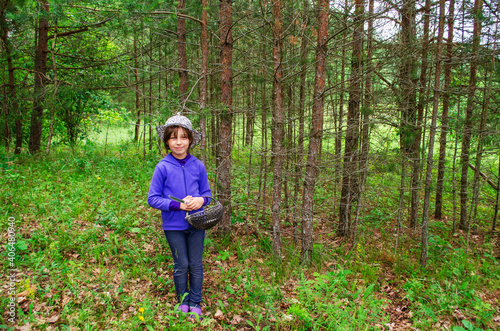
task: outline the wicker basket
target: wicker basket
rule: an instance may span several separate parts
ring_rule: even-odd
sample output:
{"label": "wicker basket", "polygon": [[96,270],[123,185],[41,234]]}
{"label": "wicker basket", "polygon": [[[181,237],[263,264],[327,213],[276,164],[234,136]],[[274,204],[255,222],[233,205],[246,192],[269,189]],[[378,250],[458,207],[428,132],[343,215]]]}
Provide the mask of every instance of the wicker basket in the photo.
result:
{"label": "wicker basket", "polygon": [[190,214],[187,211],[186,215],[186,219],[190,225],[197,229],[202,230],[207,230],[215,226],[222,219],[223,211],[223,207],[221,203],[212,197],[205,197],[211,199],[211,203],[209,205],[203,206],[203,210]]}

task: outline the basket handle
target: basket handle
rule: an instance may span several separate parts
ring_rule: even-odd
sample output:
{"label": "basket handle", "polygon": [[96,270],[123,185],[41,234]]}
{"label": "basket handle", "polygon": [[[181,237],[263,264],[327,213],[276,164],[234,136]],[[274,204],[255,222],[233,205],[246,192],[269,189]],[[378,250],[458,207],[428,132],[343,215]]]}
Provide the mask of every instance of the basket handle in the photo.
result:
{"label": "basket handle", "polygon": [[[185,201],[176,197],[172,196],[173,195],[168,195],[168,197],[172,200],[182,203],[185,203]],[[216,201],[217,203],[218,201],[219,200],[211,196],[202,196],[200,197],[212,199]]]}

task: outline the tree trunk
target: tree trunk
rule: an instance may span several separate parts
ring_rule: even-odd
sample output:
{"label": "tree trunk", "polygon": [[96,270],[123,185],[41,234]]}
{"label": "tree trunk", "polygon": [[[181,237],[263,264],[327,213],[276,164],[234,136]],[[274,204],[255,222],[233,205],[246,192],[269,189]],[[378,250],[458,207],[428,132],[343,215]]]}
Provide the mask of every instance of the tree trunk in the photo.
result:
{"label": "tree trunk", "polygon": [[49,6],[48,1],[42,0],[40,3],[41,13],[39,14],[37,34],[38,33],[37,43],[35,51],[34,67],[35,71],[33,97],[33,105],[31,117],[31,121],[29,147],[29,152],[33,154],[39,152],[41,144],[42,128],[43,113],[46,89],[47,77],[46,79],[47,63],[48,39],[48,32],[49,26],[47,17],[49,17]]}
{"label": "tree trunk", "polygon": [[204,164],[206,163],[206,158],[207,154],[206,147],[206,134],[207,136],[206,124],[207,112],[206,112],[208,77],[207,79],[208,58],[208,54],[209,50],[208,45],[207,17],[208,17],[207,11],[206,9],[208,5],[208,0],[202,0],[201,3],[202,7],[201,20],[201,32],[200,41],[202,57],[201,66],[201,75],[199,91],[200,97],[200,117],[201,115],[200,124],[200,129],[202,136],[201,144],[200,146],[202,153],[201,159]]}
{"label": "tree trunk", "polygon": [[284,137],[284,126],[283,93],[282,78],[283,74],[282,61],[282,46],[281,35],[282,5],[281,0],[275,0],[272,7],[274,22],[273,27],[273,68],[274,72],[273,79],[273,98],[274,102],[273,113],[273,129],[272,150],[274,157],[273,188],[272,211],[272,218],[273,230],[272,234],[273,250],[276,259],[281,260],[281,230],[280,217],[281,201],[282,179],[283,156],[282,145]]}
{"label": "tree trunk", "polygon": [[219,189],[220,200],[224,207],[224,212],[222,220],[219,226],[220,232],[224,235],[229,235],[231,232],[231,170],[232,126],[233,115],[232,102],[232,52],[233,48],[232,29],[232,0],[220,0],[220,31],[221,53],[221,102],[220,131],[220,140],[219,157],[220,161],[219,172]]}
{"label": "tree trunk", "polygon": [[15,83],[14,68],[12,62],[12,53],[11,44],[8,38],[9,32],[5,16],[5,12],[9,1],[5,0],[2,4],[0,11],[1,40],[3,41],[5,52],[5,56],[7,61],[9,94],[7,98],[5,119],[6,135],[6,149],[9,150],[10,140],[9,118],[13,115],[15,119],[16,135],[15,149],[14,154],[18,154],[21,152],[22,144],[22,116],[20,113],[19,106],[17,100],[17,96]]}
{"label": "tree trunk", "polygon": [[363,26],[364,0],[356,0],[355,5],[355,10],[353,40],[353,49],[351,63],[351,74],[350,78],[348,110],[344,155],[344,160],[341,195],[339,214],[339,225],[337,233],[341,236],[347,236],[351,228],[351,211],[352,203],[356,201],[357,197],[359,180],[357,172],[359,156],[359,148],[358,144],[359,138],[359,112],[362,92],[361,90],[362,68]]}
{"label": "tree trunk", "polygon": [[[496,222],[498,214],[500,198],[500,156],[499,154],[498,165],[499,163],[498,168],[497,187],[498,188],[497,190],[495,202],[495,207],[493,219],[492,223],[492,227],[491,231],[493,234],[496,230]],[[500,239],[500,235],[499,233],[499,237]]]}
{"label": "tree trunk", "polygon": [[429,42],[429,27],[431,4],[430,0],[425,0],[424,16],[424,20],[422,48],[422,54],[421,67],[419,81],[419,97],[417,107],[417,112],[416,125],[414,128],[414,135],[411,150],[412,165],[411,180],[411,195],[410,218],[410,228],[416,228],[418,223],[418,217],[420,198],[419,200],[420,184],[421,168],[420,147],[422,139],[422,129],[424,106],[427,102],[427,73],[428,61],[427,57]]}
{"label": "tree trunk", "polygon": [[141,123],[141,119],[140,96],[139,86],[138,61],[138,57],[139,55],[137,49],[137,36],[135,31],[134,33],[134,66],[135,88],[135,108],[137,115],[137,119],[135,127],[135,134],[134,139],[135,141],[139,141],[139,136]]}
{"label": "tree trunk", "polygon": [[449,106],[450,94],[449,89],[451,81],[451,74],[453,50],[454,9],[455,0],[450,0],[449,9],[449,14],[447,26],[448,26],[447,51],[446,61],[444,69],[444,85],[443,90],[444,90],[442,106],[441,128],[440,141],[440,149],[438,167],[438,173],[436,189],[435,210],[435,219],[442,219],[442,205],[443,189],[445,169],[445,163],[447,139]]}
{"label": "tree trunk", "polygon": [[[484,139],[486,135],[486,124],[488,115],[489,103],[491,91],[493,72],[488,72],[489,68],[486,67],[484,75],[485,76],[485,87],[481,118],[476,156],[476,164],[474,168],[473,193],[471,204],[471,217],[469,217],[469,224],[474,226],[476,219],[478,202],[479,198],[479,193],[480,179],[481,175],[484,175],[481,170],[481,164],[484,151]],[[496,55],[494,51],[491,63],[491,68],[495,68]],[[489,74],[488,82],[486,80]]]}
{"label": "tree trunk", "polygon": [[373,50],[372,46],[373,44],[373,24],[374,0],[369,0],[369,15],[367,37],[366,73],[365,82],[365,95],[363,99],[362,123],[361,127],[362,137],[359,171],[360,175],[359,186],[359,192],[358,201],[356,205],[356,215],[353,232],[353,248],[356,243],[357,228],[363,191],[367,176],[367,166],[369,150],[369,136],[370,132],[369,127],[370,119],[370,115],[373,111],[372,96],[372,72],[373,68],[372,64]]}
{"label": "tree trunk", "polygon": [[[300,59],[301,63],[300,76],[299,99],[298,117],[299,121],[297,144],[296,164],[295,169],[294,197],[295,207],[294,205],[293,228],[294,237],[293,238],[294,243],[297,243],[299,236],[299,224],[297,214],[298,198],[302,176],[304,159],[303,152],[304,154],[304,123],[305,101],[306,85],[307,63],[308,48],[307,45],[307,39],[304,34],[306,29],[302,29],[302,33],[300,49]],[[304,14],[303,16],[304,20],[308,21],[308,2],[304,0]],[[307,26],[307,22],[303,24]]]}
{"label": "tree trunk", "polygon": [[[302,214],[303,221],[301,259],[303,263],[309,264],[312,256],[313,242],[313,201],[316,181],[318,176],[318,170],[320,150],[320,143],[323,133],[323,116],[327,50],[328,32],[329,0],[320,0],[318,3],[318,26],[316,56],[316,73],[314,87],[312,116],[305,181],[304,182],[303,207]],[[356,0],[360,2],[363,0]]]}
{"label": "tree trunk", "polygon": [[[57,77],[57,70],[55,54],[55,47],[57,39],[57,35],[58,31],[57,26],[57,20],[55,26],[54,36],[50,53],[51,53],[52,64],[53,76],[53,96],[54,102],[57,97],[57,92],[59,83]],[[50,118],[49,133],[47,141],[46,149],[46,153],[49,154],[54,131],[55,113],[55,102],[52,103],[50,114]]]}
{"label": "tree trunk", "polygon": [[439,105],[440,92],[441,88],[440,84],[442,55],[442,40],[444,28],[445,16],[445,0],[440,0],[439,19],[438,35],[436,45],[436,64],[434,85],[433,106],[431,125],[429,135],[429,139],[426,174],[424,204],[422,222],[422,248],[420,264],[422,268],[425,268],[427,263],[428,243],[429,208],[430,202],[431,186],[433,159],[434,144],[437,121],[437,116]]}
{"label": "tree trunk", "polygon": [[472,120],[474,107],[477,75],[477,67],[481,28],[482,0],[475,0],[473,16],[474,18],[473,39],[472,48],[472,57],[470,65],[470,73],[465,120],[462,142],[461,157],[462,163],[460,197],[460,221],[459,225],[460,229],[465,230],[468,228],[467,221],[467,210],[468,182],[467,178],[469,162],[469,151],[473,124],[473,120]]}
{"label": "tree trunk", "polygon": [[[178,52],[179,74],[180,82],[179,89],[179,93],[181,97],[182,102],[182,106],[184,107],[186,98],[188,97],[187,93],[188,89],[188,78],[187,65],[186,42],[186,23],[184,18],[179,15],[177,21]],[[179,14],[184,12],[185,6],[185,0],[179,0],[177,9]]]}

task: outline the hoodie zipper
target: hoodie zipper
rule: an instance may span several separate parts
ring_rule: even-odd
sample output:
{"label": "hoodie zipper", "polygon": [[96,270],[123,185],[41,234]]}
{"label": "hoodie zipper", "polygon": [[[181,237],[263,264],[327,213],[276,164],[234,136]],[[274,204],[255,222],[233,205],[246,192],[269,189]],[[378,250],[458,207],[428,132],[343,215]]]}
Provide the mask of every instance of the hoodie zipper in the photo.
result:
{"label": "hoodie zipper", "polygon": [[[186,178],[184,166],[180,166],[182,167],[184,182],[185,190],[186,195],[184,196],[188,196],[187,191],[187,187]],[[187,212],[186,210],[186,217],[189,213],[188,210]],[[191,225],[190,226],[191,228]]]}
{"label": "hoodie zipper", "polygon": [[186,178],[184,166],[181,166],[183,171],[184,184],[185,188],[185,194],[186,192],[185,196],[188,196],[187,187]]}

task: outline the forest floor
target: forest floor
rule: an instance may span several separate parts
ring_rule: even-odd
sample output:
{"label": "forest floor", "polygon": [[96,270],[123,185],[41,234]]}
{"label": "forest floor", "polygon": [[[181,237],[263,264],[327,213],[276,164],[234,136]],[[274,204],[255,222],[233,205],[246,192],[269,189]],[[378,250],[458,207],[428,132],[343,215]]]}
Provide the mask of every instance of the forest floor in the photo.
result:
{"label": "forest floor", "polygon": [[[151,154],[145,158],[124,148],[103,154],[101,149],[87,147],[73,154],[64,150],[37,157],[4,155],[1,160],[0,201],[3,206],[2,235],[7,244],[9,237],[9,217],[14,220],[16,260],[9,260],[8,245],[1,245],[2,271],[7,274],[11,262],[15,263],[15,296],[16,300],[15,323],[9,322],[9,284],[5,277],[1,289],[0,325],[9,330],[456,330],[495,330],[500,328],[500,246],[496,236],[492,236],[481,223],[469,237],[462,230],[450,235],[451,223],[450,219],[430,221],[429,262],[425,268],[420,267],[420,232],[404,227],[398,237],[393,204],[382,204],[369,195],[355,244],[350,240],[336,235],[335,210],[320,207],[314,222],[314,249],[311,266],[300,265],[300,243],[293,242],[293,225],[283,222],[283,248],[281,261],[276,261],[272,255],[269,212],[258,219],[246,219],[246,201],[236,201],[231,237],[222,237],[212,230],[207,232],[204,257],[204,320],[195,323],[185,315],[177,316],[170,251],[161,229],[160,213],[148,206],[146,200],[150,178],[159,156]],[[392,200],[397,186],[381,190]]]}

